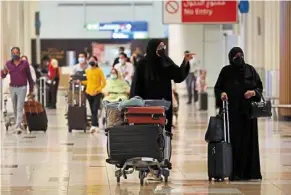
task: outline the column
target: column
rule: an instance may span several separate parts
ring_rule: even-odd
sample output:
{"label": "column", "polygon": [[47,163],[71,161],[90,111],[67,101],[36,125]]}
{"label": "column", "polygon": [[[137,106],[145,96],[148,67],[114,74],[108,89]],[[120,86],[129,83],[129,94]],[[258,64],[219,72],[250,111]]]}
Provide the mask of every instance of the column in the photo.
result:
{"label": "column", "polygon": [[220,71],[223,66],[224,56],[229,55],[223,52],[223,35],[221,25],[211,25],[189,24],[170,24],[169,27],[169,55],[178,65],[183,58],[184,53],[185,49],[196,53],[196,58],[199,63],[199,67],[205,69],[207,72],[207,84],[210,88],[214,86]]}
{"label": "column", "polygon": [[[280,84],[279,86],[280,90],[280,94],[279,98],[280,104],[291,104],[291,50],[291,2],[287,1],[281,1],[280,20],[281,20],[280,25]],[[283,117],[291,117],[291,109],[285,108],[281,108],[283,109],[279,109],[279,115]]]}
{"label": "column", "polygon": [[203,25],[198,25],[190,24],[184,25],[186,24],[172,24],[170,25],[169,26],[169,34],[168,38],[169,42],[169,55],[177,64],[181,63],[182,58],[183,60],[184,51],[188,50],[197,54],[197,57],[201,62],[203,58]]}

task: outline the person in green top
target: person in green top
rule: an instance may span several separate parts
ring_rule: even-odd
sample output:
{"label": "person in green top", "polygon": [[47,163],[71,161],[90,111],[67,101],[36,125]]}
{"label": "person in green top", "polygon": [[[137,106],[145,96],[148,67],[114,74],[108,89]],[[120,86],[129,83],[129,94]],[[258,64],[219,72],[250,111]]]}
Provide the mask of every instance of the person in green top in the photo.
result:
{"label": "person in green top", "polygon": [[110,77],[106,82],[106,86],[104,90],[104,97],[103,101],[107,101],[112,102],[127,100],[129,95],[130,86],[128,84],[122,77],[115,68],[112,68],[110,75]]}

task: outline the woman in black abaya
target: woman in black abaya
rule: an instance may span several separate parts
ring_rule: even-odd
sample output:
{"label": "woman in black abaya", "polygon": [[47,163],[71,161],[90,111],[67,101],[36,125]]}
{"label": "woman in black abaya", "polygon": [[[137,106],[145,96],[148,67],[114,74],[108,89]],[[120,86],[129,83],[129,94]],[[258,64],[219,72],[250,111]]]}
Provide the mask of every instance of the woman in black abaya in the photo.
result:
{"label": "woman in black abaya", "polygon": [[[172,91],[171,80],[174,80],[174,82],[179,83],[185,80],[189,72],[189,61],[192,57],[193,54],[189,54],[185,55],[182,65],[180,67],[175,64],[165,53],[165,44],[160,40],[151,39],[148,44],[145,58],[138,61],[134,75],[133,81],[131,86],[131,90],[130,97],[139,96],[144,99],[164,99],[172,102]],[[166,128],[167,131],[171,132],[172,122],[172,106],[166,113],[166,117],[168,121]]]}
{"label": "woman in black abaya", "polygon": [[229,53],[229,60],[230,64],[222,68],[215,86],[215,92],[217,105],[221,108],[223,99],[227,99],[229,103],[230,133],[231,142],[233,150],[233,173],[230,180],[239,180],[262,179],[260,168],[259,144],[258,141],[258,124],[257,119],[250,119],[249,114],[250,105],[251,101],[260,101],[261,97],[259,93],[262,93],[263,89],[262,83],[259,76],[254,68],[244,62],[244,55],[242,49],[238,47],[233,47]]}

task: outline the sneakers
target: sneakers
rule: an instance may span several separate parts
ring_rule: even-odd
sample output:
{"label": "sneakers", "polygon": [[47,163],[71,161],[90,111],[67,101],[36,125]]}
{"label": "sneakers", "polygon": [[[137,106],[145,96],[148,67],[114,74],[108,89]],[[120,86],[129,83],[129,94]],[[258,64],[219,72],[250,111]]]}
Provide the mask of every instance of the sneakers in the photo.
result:
{"label": "sneakers", "polygon": [[91,126],[90,131],[90,133],[94,133],[98,131],[98,127],[94,126]]}

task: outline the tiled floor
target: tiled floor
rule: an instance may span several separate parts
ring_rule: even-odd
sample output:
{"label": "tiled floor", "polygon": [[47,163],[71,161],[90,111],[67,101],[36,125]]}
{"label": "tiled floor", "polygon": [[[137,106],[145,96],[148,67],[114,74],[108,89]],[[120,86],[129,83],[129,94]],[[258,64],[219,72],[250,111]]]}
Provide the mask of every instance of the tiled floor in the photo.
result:
{"label": "tiled floor", "polygon": [[79,132],[68,133],[64,116],[63,101],[57,111],[48,110],[49,122],[49,130],[45,133],[37,133],[14,135],[10,132],[6,133],[1,125],[1,195],[99,195],[106,194],[126,195],[141,194],[145,195],[156,194],[200,194],[219,194],[272,195],[291,194],[291,124],[269,120],[261,120],[259,124],[260,130],[261,164],[264,181],[236,182],[212,183],[207,182],[207,155],[206,151],[207,146],[203,139],[209,115],[214,112],[211,103],[209,113],[195,110],[193,105],[187,108],[182,102],[180,110],[180,116],[173,143],[173,153],[172,157],[173,169],[167,185],[162,183],[147,183],[143,186],[140,186],[137,174],[130,175],[127,180],[122,179],[121,184],[117,185],[114,173],[114,166],[104,163],[107,156],[106,147],[106,138],[104,134],[91,135],[87,133]]}

